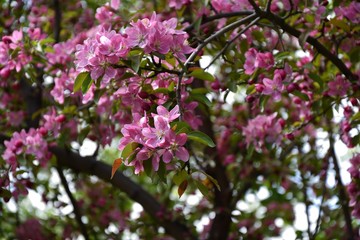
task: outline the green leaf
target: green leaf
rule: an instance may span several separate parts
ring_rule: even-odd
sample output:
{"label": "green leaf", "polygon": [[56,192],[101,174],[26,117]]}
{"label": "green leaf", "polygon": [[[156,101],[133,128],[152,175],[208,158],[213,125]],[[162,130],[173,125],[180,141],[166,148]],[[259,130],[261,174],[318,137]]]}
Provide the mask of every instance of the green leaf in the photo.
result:
{"label": "green leaf", "polygon": [[90,78],[86,78],[83,83],[81,89],[82,89],[82,93],[84,94],[88,93],[87,92],[90,88],[93,82],[94,81]]}
{"label": "green leaf", "polygon": [[191,128],[188,123],[181,121],[175,121],[177,122],[172,122],[170,123],[171,129],[177,133],[177,134],[181,133],[185,133],[189,132],[189,131]]}
{"label": "green leaf", "polygon": [[81,72],[76,78],[74,84],[73,91],[74,93],[78,91],[82,88],[82,86],[85,80],[88,81],[89,81],[88,79],[92,80],[91,79],[90,74],[89,72]]}
{"label": "green leaf", "polygon": [[152,160],[150,159],[143,161],[144,170],[147,176],[151,178],[152,178],[152,173],[153,171]]}
{"label": "green leaf", "polygon": [[129,58],[131,61],[130,67],[137,73],[138,73],[140,66],[142,58],[142,53],[141,55],[137,55],[129,57]]}
{"label": "green leaf", "polygon": [[355,113],[351,118],[351,122],[352,121],[360,120],[360,112]]}
{"label": "green leaf", "polygon": [[341,29],[346,32],[350,32],[350,28],[347,24],[345,19],[340,19],[334,18],[330,20],[329,23]]}
{"label": "green leaf", "polygon": [[188,138],[189,139],[202,143],[210,147],[214,147],[216,146],[212,139],[209,136],[202,132],[198,131],[194,131],[187,134]]}
{"label": "green leaf", "polygon": [[203,195],[207,198],[209,198],[209,191],[207,187],[200,181],[196,180],[194,180],[196,186]]}
{"label": "green leaf", "polygon": [[219,185],[217,180],[208,174],[204,172],[202,172],[203,174],[207,176],[207,177],[216,187],[220,192],[221,190],[221,189]]}
{"label": "green leaf", "polygon": [[314,80],[317,84],[318,83],[321,89],[323,88],[323,84],[324,82],[318,74],[314,73],[310,73],[308,74],[310,78]]}
{"label": "green leaf", "polygon": [[136,143],[132,142],[128,144],[127,144],[124,149],[123,149],[121,154],[121,158],[125,160],[126,159],[132,154],[137,147],[139,145]]}
{"label": "green leaf", "polygon": [[196,68],[196,69],[192,71],[189,75],[190,76],[192,76],[199,79],[207,81],[211,81],[211,82],[215,81],[215,77],[211,74],[207,72],[206,73],[203,69],[199,68]]}
{"label": "green leaf", "polygon": [[275,59],[276,61],[280,61],[287,58],[291,56],[291,53],[287,51],[283,52],[280,52],[275,55]]}
{"label": "green leaf", "polygon": [[309,101],[310,100],[308,96],[308,95],[296,90],[297,91],[292,92],[292,94],[296,96],[305,101]]}
{"label": "green leaf", "polygon": [[11,192],[8,190],[4,188],[1,188],[0,191],[0,197],[2,198],[6,198],[10,199],[12,196]]}
{"label": "green leaf", "polygon": [[166,174],[166,164],[162,161],[160,161],[159,166],[159,168],[157,172],[159,177],[162,182],[166,184],[167,183],[166,179],[167,181]]}
{"label": "green leaf", "polygon": [[211,102],[206,96],[207,95],[199,94],[191,94],[191,98],[198,102],[202,103],[207,106],[210,107],[211,107],[212,103]]}
{"label": "green leaf", "polygon": [[188,175],[187,171],[185,170],[181,170],[181,171],[176,173],[173,177],[173,179],[172,179],[174,183],[178,186],[185,180],[187,180],[189,176]]}

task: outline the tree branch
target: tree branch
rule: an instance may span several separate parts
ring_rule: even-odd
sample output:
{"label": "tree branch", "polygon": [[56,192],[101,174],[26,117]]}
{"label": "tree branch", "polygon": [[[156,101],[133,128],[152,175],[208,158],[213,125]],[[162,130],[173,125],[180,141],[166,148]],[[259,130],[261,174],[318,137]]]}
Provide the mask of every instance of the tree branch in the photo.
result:
{"label": "tree branch", "polygon": [[82,234],[86,240],[88,240],[90,239],[85,226],[81,218],[82,216],[78,205],[76,200],[72,194],[69,188],[68,183],[61,167],[59,165],[56,169],[58,173],[62,184],[73,206],[75,217],[76,221],[77,221],[80,228]]}
{"label": "tree branch", "polygon": [[60,41],[61,23],[61,17],[62,19],[61,13],[61,9],[59,0],[53,0],[54,9],[55,13],[54,30],[54,38],[56,43],[58,43]]}
{"label": "tree branch", "polygon": [[[349,68],[345,65],[343,61],[339,59],[336,55],[332,53],[325,47],[316,39],[310,36],[306,37],[306,42],[313,46],[316,50],[335,65],[350,81],[354,82],[357,80],[357,76],[351,72]],[[289,34],[295,37],[300,38],[302,32],[289,25],[281,18],[274,14],[270,12],[265,12],[259,9],[257,12],[262,18],[264,18],[277,25],[283,30]]]}
{"label": "tree branch", "polygon": [[[176,220],[167,218],[163,219],[158,219],[157,214],[164,211],[164,207],[152,196],[139,185],[134,182],[130,179],[119,172],[116,173],[112,179],[110,179],[111,173],[111,166],[95,159],[92,157],[82,157],[77,154],[59,147],[51,147],[50,150],[57,158],[58,164],[78,172],[94,175],[103,180],[110,183],[128,195],[128,197],[142,205],[145,211],[157,221],[159,225],[163,226],[166,232],[167,233],[176,239],[184,240],[185,239],[196,239],[188,227]],[[163,216],[167,216],[166,212]]]}
{"label": "tree branch", "polygon": [[234,22],[230,24],[213,34],[207,38],[199,45],[197,47],[193,53],[189,56],[184,64],[185,68],[191,61],[195,60],[194,59],[200,52],[204,47],[214,39],[226,33],[227,32],[232,30],[240,26],[253,20],[257,17],[255,13],[254,13],[250,15]]}
{"label": "tree branch", "polygon": [[334,169],[336,174],[337,186],[339,190],[339,201],[341,205],[345,220],[347,233],[348,240],[351,240],[356,239],[355,238],[352,225],[352,221],[350,212],[349,207],[349,200],[346,193],[344,185],[341,178],[339,165],[338,162],[334,147],[334,140],[331,132],[329,132],[329,139],[330,145],[329,149],[332,160],[333,158]]}

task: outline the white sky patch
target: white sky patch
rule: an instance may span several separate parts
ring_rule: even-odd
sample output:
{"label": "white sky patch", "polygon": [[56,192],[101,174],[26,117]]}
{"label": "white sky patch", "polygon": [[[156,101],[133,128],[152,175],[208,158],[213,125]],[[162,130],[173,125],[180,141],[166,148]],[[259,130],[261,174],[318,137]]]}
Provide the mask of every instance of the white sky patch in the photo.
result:
{"label": "white sky patch", "polygon": [[130,218],[136,220],[134,219],[138,219],[139,218],[142,211],[143,211],[143,207],[139,204],[138,203],[134,203],[132,207],[132,211],[130,215]]}
{"label": "white sky patch", "polygon": [[80,155],[84,157],[85,156],[92,156],[96,150],[97,146],[97,144],[93,141],[87,138],[83,141],[83,143],[79,150]]}

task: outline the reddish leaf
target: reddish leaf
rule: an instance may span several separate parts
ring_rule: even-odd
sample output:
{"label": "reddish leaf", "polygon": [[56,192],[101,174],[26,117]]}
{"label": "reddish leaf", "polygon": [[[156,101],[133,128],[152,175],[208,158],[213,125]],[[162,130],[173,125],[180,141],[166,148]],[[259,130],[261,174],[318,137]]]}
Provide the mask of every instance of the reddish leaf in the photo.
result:
{"label": "reddish leaf", "polygon": [[181,198],[181,197],[185,191],[188,185],[188,181],[186,180],[185,180],[179,185],[178,190],[179,198]]}
{"label": "reddish leaf", "polygon": [[117,159],[116,158],[112,166],[111,180],[112,179],[117,170],[120,166],[122,163],[122,159],[120,158]]}

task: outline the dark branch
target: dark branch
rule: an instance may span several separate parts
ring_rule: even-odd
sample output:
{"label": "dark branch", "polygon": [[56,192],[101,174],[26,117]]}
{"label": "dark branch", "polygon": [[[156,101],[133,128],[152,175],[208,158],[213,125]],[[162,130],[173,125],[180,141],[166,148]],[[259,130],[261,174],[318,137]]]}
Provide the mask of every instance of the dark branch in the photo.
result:
{"label": "dark branch", "polygon": [[196,239],[188,228],[188,227],[176,220],[172,219],[160,219],[157,217],[158,213],[164,211],[164,207],[152,196],[139,185],[134,182],[130,179],[119,172],[116,173],[114,177],[110,180],[111,172],[111,166],[95,159],[92,157],[82,157],[77,154],[58,147],[51,147],[50,150],[57,158],[58,164],[78,172],[94,175],[103,180],[110,183],[128,195],[133,200],[142,205],[145,211],[157,221],[160,225],[164,227],[167,233],[176,239],[184,240],[185,239]]}
{"label": "dark branch", "polygon": [[[349,80],[353,82],[357,80],[357,76],[351,72],[349,68],[345,65],[343,61],[339,59],[336,55],[332,53],[325,47],[316,39],[310,36],[306,37],[306,42],[313,46],[316,50],[335,65]],[[300,38],[300,35],[303,33],[289,25],[281,18],[274,14],[270,12],[266,12],[259,10],[259,12],[256,12],[261,16],[259,17],[265,18],[271,22],[277,25],[283,30],[289,34],[295,37]]]}
{"label": "dark branch", "polygon": [[336,174],[337,186],[339,190],[339,201],[341,205],[345,220],[348,240],[351,240],[356,239],[355,238],[352,225],[352,221],[349,206],[349,200],[345,190],[345,188],[341,178],[339,165],[338,162],[334,147],[334,140],[331,132],[329,132],[329,135],[330,149],[329,149],[332,160],[333,160],[334,168]]}
{"label": "dark branch", "polygon": [[81,217],[82,217],[79,206],[78,205],[76,200],[72,194],[69,188],[68,183],[61,167],[59,166],[56,168],[60,178],[62,184],[66,192],[66,193],[70,200],[73,206],[75,217],[76,220],[80,228],[82,234],[86,240],[88,240],[90,239],[86,229],[86,227],[82,221]]}
{"label": "dark branch", "polygon": [[55,13],[54,30],[54,38],[56,43],[60,42],[61,23],[61,17],[62,19],[61,13],[61,9],[59,0],[53,0],[54,9]]}

